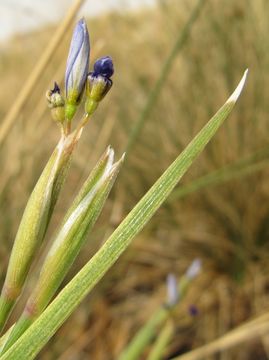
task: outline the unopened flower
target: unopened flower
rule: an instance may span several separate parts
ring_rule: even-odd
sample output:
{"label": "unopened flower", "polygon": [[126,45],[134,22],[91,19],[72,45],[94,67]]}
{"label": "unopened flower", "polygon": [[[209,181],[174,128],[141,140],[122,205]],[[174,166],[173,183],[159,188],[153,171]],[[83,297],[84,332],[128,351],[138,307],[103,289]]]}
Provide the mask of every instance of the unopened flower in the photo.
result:
{"label": "unopened flower", "polygon": [[102,57],[97,60],[96,61],[94,65],[94,72],[93,72],[95,76],[101,75],[109,79],[113,75],[114,71],[114,68],[112,58],[109,56],[105,56],[103,57]]}
{"label": "unopened flower", "polygon": [[86,23],[82,18],[77,24],[74,30],[67,61],[65,77],[66,105],[66,117],[70,120],[74,115],[77,106],[81,99],[88,71],[89,63],[90,47],[89,36]]}
{"label": "unopened flower", "polygon": [[105,96],[111,88],[113,84],[112,80],[110,79],[114,72],[113,62],[110,56],[106,56],[97,60],[94,65],[94,71],[89,73],[86,84],[86,97],[87,97],[85,105],[85,110],[87,114],[91,115],[96,109],[99,103]]}
{"label": "unopened flower", "polygon": [[46,95],[49,107],[52,108],[60,106],[63,106],[65,102],[63,97],[62,97],[60,89],[57,83],[55,81],[54,85],[54,88],[51,90],[47,91]]}
{"label": "unopened flower", "polygon": [[170,306],[175,306],[179,299],[179,292],[178,287],[177,280],[174,274],[169,274],[167,277],[167,305]]}
{"label": "unopened flower", "polygon": [[186,272],[186,277],[190,280],[191,280],[197,276],[200,272],[201,271],[202,263],[200,259],[198,258],[194,260],[189,267]]}
{"label": "unopened flower", "polygon": [[64,109],[65,101],[62,95],[59,87],[57,83],[55,81],[54,85],[54,89],[47,91],[46,95],[48,103],[48,105],[51,110],[52,117],[55,121],[63,123],[65,116],[65,111]]}

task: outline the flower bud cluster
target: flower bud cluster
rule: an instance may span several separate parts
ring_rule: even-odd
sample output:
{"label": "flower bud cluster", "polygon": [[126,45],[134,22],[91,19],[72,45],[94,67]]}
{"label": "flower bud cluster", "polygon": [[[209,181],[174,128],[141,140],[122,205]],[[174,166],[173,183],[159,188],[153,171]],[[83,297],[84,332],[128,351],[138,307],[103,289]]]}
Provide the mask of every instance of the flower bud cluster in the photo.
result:
{"label": "flower bud cluster", "polygon": [[96,109],[99,103],[105,96],[112,86],[112,82],[111,77],[114,73],[114,69],[112,59],[108,56],[102,57],[95,62],[93,71],[89,72],[90,41],[87,26],[83,18],[78,22],[74,30],[66,66],[65,79],[65,97],[62,96],[57,82],[53,89],[48,91],[46,95],[48,101],[48,105],[51,110],[53,119],[63,125],[65,121],[69,124],[73,118],[82,99],[84,90],[86,86],[85,112],[87,116],[92,114]]}

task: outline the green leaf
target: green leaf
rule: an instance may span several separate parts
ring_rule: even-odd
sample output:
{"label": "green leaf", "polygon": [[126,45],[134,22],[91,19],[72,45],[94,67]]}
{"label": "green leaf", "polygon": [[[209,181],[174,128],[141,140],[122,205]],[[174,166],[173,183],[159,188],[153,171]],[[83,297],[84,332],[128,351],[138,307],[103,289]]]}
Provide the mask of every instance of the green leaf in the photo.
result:
{"label": "green leaf", "polygon": [[56,298],[21,337],[18,340],[0,359],[5,360],[9,359],[16,360],[33,359],[58,329],[71,314],[105,273],[115,262],[131,242],[133,238],[137,235],[151,218],[160,206],[166,199],[178,182],[214,135],[220,126],[231,112],[243,88],[247,74],[246,71],[237,88],[227,101],[203,128],[156,182],[122,222],[92,259],[87,263],[59,294]]}
{"label": "green leaf", "polygon": [[71,155],[76,141],[73,134],[67,137],[63,136],[60,140],[43,171],[31,194],[23,214],[11,253],[6,276],[0,299],[0,331],[1,331],[15,303],[21,292],[34,257],[44,237],[61,189],[66,177],[66,174],[70,164]]}
{"label": "green leaf", "polygon": [[123,158],[113,165],[114,152],[110,147],[108,149],[91,173],[69,210],[44,261],[38,280],[26,304],[24,311],[14,327],[1,353],[4,353],[24,332],[31,324],[38,315],[43,311],[57,290],[69,270],[87,238],[87,234],[93,227],[103,207],[116,178],[122,163]]}

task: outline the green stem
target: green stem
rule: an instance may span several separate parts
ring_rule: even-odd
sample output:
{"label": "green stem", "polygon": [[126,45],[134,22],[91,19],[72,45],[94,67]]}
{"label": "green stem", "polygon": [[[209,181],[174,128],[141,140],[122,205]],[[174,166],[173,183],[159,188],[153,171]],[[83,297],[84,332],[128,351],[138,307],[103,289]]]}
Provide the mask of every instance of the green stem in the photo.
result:
{"label": "green stem", "polygon": [[8,316],[12,309],[15,303],[15,300],[11,300],[4,297],[4,295],[1,295],[0,300],[0,329],[3,329],[6,323]]}
{"label": "green stem", "polygon": [[139,359],[145,348],[152,340],[156,333],[157,329],[166,321],[170,314],[169,308],[161,307],[141,329],[133,339],[130,344],[123,352],[119,357],[119,360],[135,360]]}
{"label": "green stem", "polygon": [[[138,332],[131,341],[127,347],[122,353],[119,358],[119,360],[135,360],[139,359],[145,348],[152,340],[156,335],[158,329],[171,315],[175,307],[178,303],[171,305],[165,305],[161,307],[155,312],[151,318]],[[179,294],[179,302],[185,297],[189,286],[192,280],[183,275],[180,280],[178,284]]]}
{"label": "green stem", "polygon": [[163,359],[163,355],[165,351],[167,346],[171,339],[173,334],[174,328],[173,324],[171,320],[168,320],[163,328],[160,333],[155,343],[152,348],[148,357],[147,360],[159,360]]}

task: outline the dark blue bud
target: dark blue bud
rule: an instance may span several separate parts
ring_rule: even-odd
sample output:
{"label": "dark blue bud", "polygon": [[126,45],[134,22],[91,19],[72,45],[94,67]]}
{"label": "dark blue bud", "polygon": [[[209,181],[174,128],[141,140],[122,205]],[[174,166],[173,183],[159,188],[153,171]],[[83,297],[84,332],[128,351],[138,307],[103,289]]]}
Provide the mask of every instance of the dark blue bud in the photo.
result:
{"label": "dark blue bud", "polygon": [[74,30],[67,61],[65,77],[65,85],[67,104],[76,105],[80,101],[81,97],[84,87],[87,76],[89,64],[90,44],[89,40],[89,36],[86,24],[83,18],[77,24]]}
{"label": "dark blue bud", "polygon": [[198,315],[199,313],[199,312],[198,308],[194,305],[190,305],[189,308],[189,314],[194,317]]}
{"label": "dark blue bud", "polygon": [[48,103],[49,108],[62,107],[66,104],[65,103],[63,96],[61,94],[60,88],[56,82],[54,84],[54,88],[48,91],[47,91],[46,95]]}
{"label": "dark blue bud", "polygon": [[47,91],[46,95],[48,103],[49,108],[51,109],[51,113],[52,117],[55,121],[63,123],[65,118],[65,107],[64,109],[65,104],[65,100],[63,96],[61,94],[60,88],[56,82],[54,84],[54,88],[50,90]]}
{"label": "dark blue bud", "polygon": [[105,56],[96,60],[96,61],[94,64],[94,68],[93,75],[96,76],[101,75],[109,79],[113,74],[114,72],[114,68],[112,58],[109,56]]}
{"label": "dark blue bud", "polygon": [[56,93],[60,94],[61,90],[60,92],[60,88],[58,84],[56,83],[58,82],[54,82],[54,87],[51,91],[51,94],[55,94]]}

